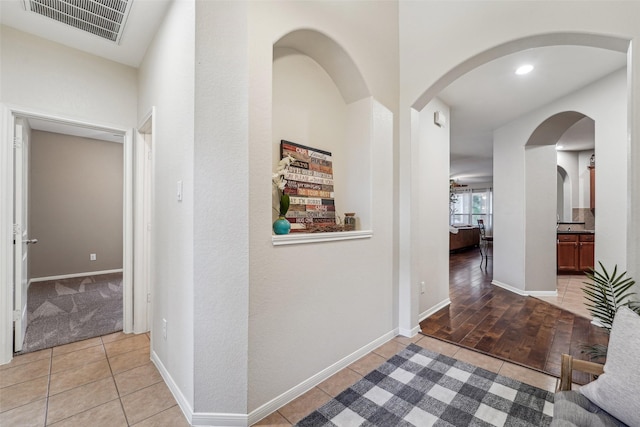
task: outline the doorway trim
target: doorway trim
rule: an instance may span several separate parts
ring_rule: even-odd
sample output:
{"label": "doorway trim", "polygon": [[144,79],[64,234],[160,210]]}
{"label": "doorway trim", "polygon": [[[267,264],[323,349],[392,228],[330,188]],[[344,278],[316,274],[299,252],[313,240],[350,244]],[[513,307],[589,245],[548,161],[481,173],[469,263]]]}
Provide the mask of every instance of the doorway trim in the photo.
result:
{"label": "doorway trim", "polygon": [[35,118],[120,134],[124,137],[123,148],[124,173],[123,181],[123,332],[128,333],[133,331],[134,300],[133,295],[133,173],[134,169],[133,146],[134,129],[80,120],[48,113],[32,109],[1,104],[0,111],[3,132],[0,136],[0,171],[0,191],[7,196],[0,198],[0,249],[0,293],[3,297],[0,306],[0,365],[10,362],[13,356],[13,247],[12,243],[13,225],[13,193],[14,189],[13,166],[13,140],[15,117]]}
{"label": "doorway trim", "polygon": [[133,291],[134,308],[132,329],[134,333],[141,333],[149,330],[152,323],[153,268],[152,264],[153,256],[153,193],[155,178],[154,172],[155,134],[155,107],[152,107],[139,123],[135,136],[135,145],[133,149],[134,162],[133,201],[133,280],[136,285]]}

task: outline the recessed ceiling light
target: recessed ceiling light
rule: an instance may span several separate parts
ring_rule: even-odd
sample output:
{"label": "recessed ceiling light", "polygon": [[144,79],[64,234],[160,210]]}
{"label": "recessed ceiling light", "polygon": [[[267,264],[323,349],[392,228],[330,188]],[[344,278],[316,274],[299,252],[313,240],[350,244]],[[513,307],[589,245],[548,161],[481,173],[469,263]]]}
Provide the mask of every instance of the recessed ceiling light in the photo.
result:
{"label": "recessed ceiling light", "polygon": [[556,150],[561,150],[565,147],[563,145],[556,145]]}
{"label": "recessed ceiling light", "polygon": [[527,64],[525,65],[523,65],[518,68],[517,69],[515,73],[518,75],[524,75],[529,73],[534,69],[533,65]]}

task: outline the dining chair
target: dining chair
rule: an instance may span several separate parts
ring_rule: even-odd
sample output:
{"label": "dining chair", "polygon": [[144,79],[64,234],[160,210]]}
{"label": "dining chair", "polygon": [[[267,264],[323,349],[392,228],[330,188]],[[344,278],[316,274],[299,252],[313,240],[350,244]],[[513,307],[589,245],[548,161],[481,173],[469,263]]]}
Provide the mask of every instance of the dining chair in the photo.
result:
{"label": "dining chair", "polygon": [[483,219],[479,219],[477,220],[480,233],[480,238],[479,247],[481,255],[481,263],[480,265],[481,269],[484,262],[486,269],[489,256],[488,251],[489,253],[489,245],[493,243],[493,236],[487,235],[485,224]]}

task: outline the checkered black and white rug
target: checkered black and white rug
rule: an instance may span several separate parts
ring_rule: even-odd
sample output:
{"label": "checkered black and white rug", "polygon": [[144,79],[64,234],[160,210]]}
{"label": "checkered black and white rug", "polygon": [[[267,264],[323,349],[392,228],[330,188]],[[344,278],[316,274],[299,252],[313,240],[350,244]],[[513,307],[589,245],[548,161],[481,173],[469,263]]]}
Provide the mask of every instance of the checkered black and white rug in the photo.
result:
{"label": "checkered black and white rug", "polygon": [[296,425],[303,427],[336,426],[340,427],[363,426],[530,426],[547,426],[552,422],[554,393],[537,388],[411,344],[406,348],[329,402],[309,415]]}

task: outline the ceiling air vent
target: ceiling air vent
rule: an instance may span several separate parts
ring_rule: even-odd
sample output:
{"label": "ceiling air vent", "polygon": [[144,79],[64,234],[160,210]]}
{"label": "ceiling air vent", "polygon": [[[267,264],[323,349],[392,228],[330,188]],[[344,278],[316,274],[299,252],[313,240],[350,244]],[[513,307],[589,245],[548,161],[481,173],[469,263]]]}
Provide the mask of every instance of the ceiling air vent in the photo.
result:
{"label": "ceiling air vent", "polygon": [[126,20],[133,0],[23,0],[27,11],[39,14],[119,44]]}

